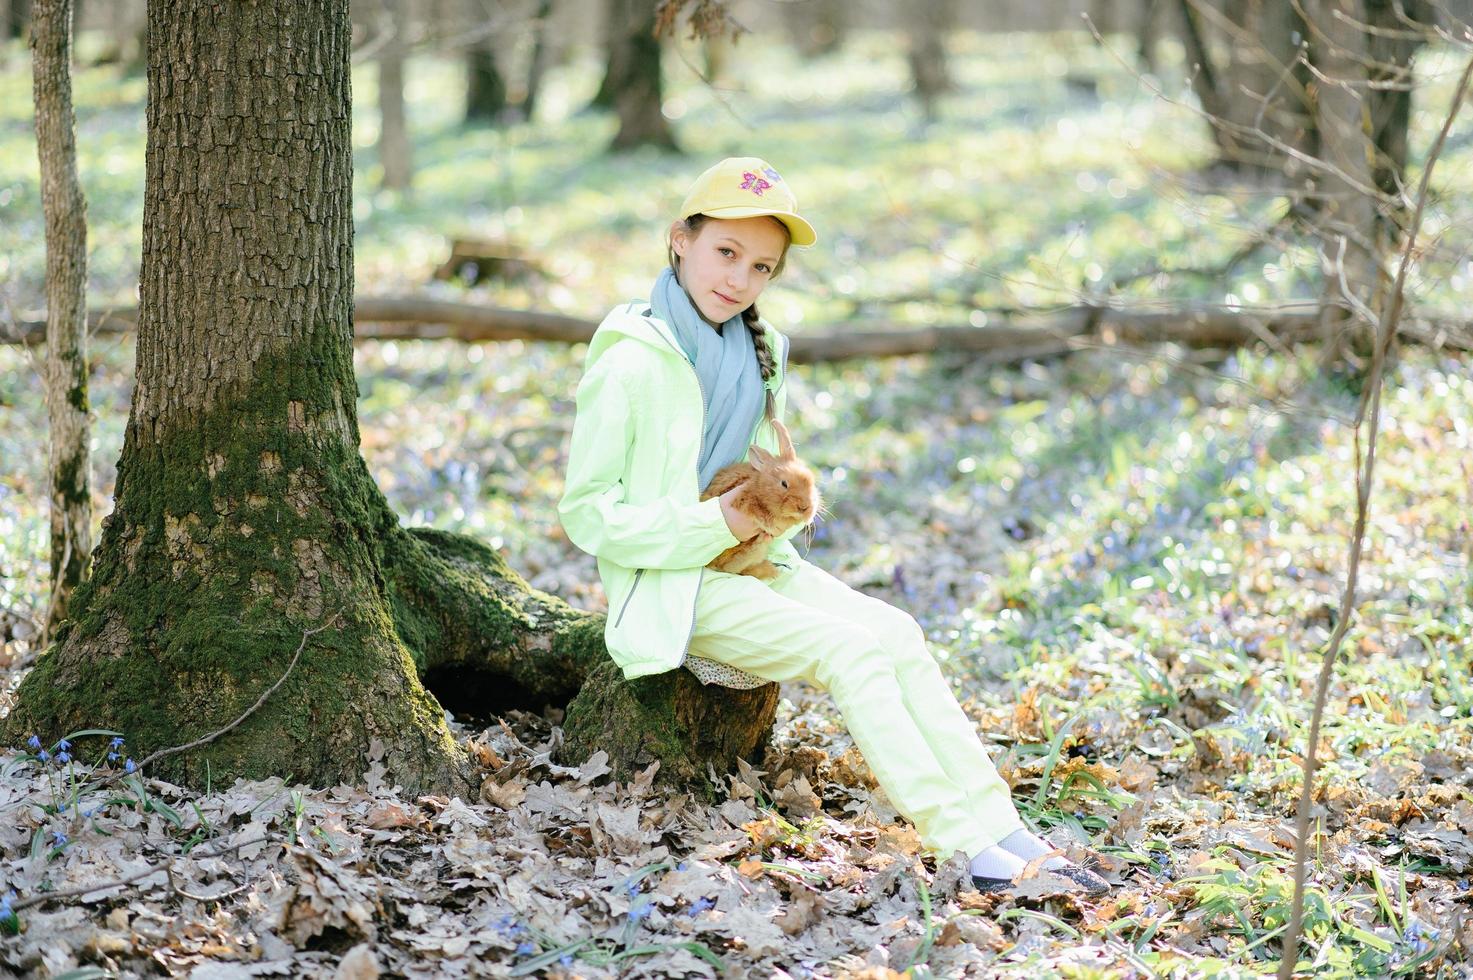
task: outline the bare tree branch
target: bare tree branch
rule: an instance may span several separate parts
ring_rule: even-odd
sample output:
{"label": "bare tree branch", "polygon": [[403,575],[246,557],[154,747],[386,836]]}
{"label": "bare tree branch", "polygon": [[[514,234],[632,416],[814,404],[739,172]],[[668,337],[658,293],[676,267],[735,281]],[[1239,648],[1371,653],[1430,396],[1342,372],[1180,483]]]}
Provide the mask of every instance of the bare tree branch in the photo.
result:
{"label": "bare tree branch", "polygon": [[[1319,674],[1303,765],[1302,787],[1297,809],[1293,900],[1278,976],[1279,980],[1292,980],[1297,962],[1303,915],[1303,895],[1308,856],[1309,826],[1319,732],[1336,660],[1355,607],[1358,574],[1368,516],[1380,419],[1380,405],[1387,352],[1401,315],[1406,277],[1426,202],[1431,173],[1466,96],[1473,66],[1470,58],[1462,74],[1438,136],[1429,153],[1418,188],[1416,210],[1409,227],[1391,297],[1380,316],[1375,351],[1356,426],[1357,489],[1356,518],[1351,536],[1346,585],[1342,593],[1338,616]],[[1364,459],[1360,451],[1360,427],[1368,413],[1369,421]]]}

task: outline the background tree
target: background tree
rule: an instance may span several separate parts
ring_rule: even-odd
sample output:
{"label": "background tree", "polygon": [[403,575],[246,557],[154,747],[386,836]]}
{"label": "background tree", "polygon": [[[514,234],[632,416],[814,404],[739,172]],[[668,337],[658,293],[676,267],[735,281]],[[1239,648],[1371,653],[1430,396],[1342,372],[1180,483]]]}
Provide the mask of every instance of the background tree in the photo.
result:
{"label": "background tree", "polygon": [[619,151],[647,145],[678,152],[678,147],[663,112],[662,45],[656,34],[656,0],[610,0],[608,7],[609,68],[606,73],[605,86],[613,85],[613,106],[619,119],[619,127],[610,148]]}
{"label": "background tree", "polygon": [[150,3],[147,166],[136,383],[115,494],[91,580],[76,594],[74,614],[23,685],[9,725],[49,733],[99,726],[116,727],[146,751],[223,727],[285,671],[305,629],[332,622],[311,644],[279,694],[229,737],[162,767],[180,779],[202,778],[208,761],[216,778],[268,773],[316,781],[351,778],[362,770],[370,741],[383,740],[390,771],[407,786],[464,786],[466,767],[433,699],[417,682],[409,650],[396,632],[384,569],[386,540],[402,534],[359,458],[351,353],[352,247],[347,0],[236,3]]}
{"label": "background tree", "polygon": [[918,0],[909,19],[909,46],[907,54],[915,93],[928,120],[935,118],[936,100],[956,87],[948,68],[945,47],[945,37],[955,28],[956,10],[955,0]]}
{"label": "background tree", "polygon": [[25,36],[30,17],[30,12],[32,0],[6,0],[6,15],[4,27],[4,36],[8,38],[19,39]]}
{"label": "background tree", "polygon": [[589,104],[589,108],[614,110],[616,94],[624,87],[630,67],[631,48],[624,41],[624,18],[629,5],[628,0],[607,0],[602,4],[603,14],[602,31],[605,67],[600,84]]}
{"label": "background tree", "polygon": [[90,439],[86,316],[87,245],[86,204],[78,176],[70,76],[72,16],[71,0],[38,0],[32,10],[31,39],[36,129],[46,241],[47,349],[45,384],[49,432],[51,596],[43,636],[49,636],[69,611],[73,591],[83,582],[91,550],[91,487],[89,457]]}
{"label": "background tree", "polygon": [[508,97],[506,84],[496,59],[494,38],[489,37],[474,44],[467,49],[466,56],[467,87],[464,118],[467,124],[493,124],[500,121],[508,106]]}
{"label": "background tree", "polygon": [[1180,0],[1180,27],[1192,70],[1191,80],[1218,148],[1218,165],[1285,188],[1290,200],[1289,216],[1320,245],[1322,260],[1321,318],[1327,356],[1333,360],[1345,349],[1343,339],[1364,355],[1388,281],[1384,270],[1397,245],[1406,216],[1404,191],[1413,57],[1434,30],[1437,11],[1425,0],[1280,0],[1253,4],[1240,0]]}
{"label": "background tree", "polygon": [[527,68],[525,89],[521,105],[521,117],[528,122],[533,121],[545,74],[552,61],[552,45],[550,41],[550,22],[553,11],[553,0],[539,0],[530,25],[532,34],[531,51]]}
{"label": "background tree", "polygon": [[384,188],[403,192],[412,189],[413,165],[404,98],[404,70],[408,50],[407,37],[413,12],[408,8],[407,0],[381,0],[378,28],[386,34],[377,58],[378,76],[378,96],[380,113],[379,155],[382,168],[382,184]]}

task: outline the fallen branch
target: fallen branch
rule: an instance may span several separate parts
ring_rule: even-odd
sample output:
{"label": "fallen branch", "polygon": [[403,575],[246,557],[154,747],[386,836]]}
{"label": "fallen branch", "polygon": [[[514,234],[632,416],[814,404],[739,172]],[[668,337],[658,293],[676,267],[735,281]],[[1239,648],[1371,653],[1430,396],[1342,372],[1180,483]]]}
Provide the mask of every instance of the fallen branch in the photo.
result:
{"label": "fallen branch", "polygon": [[[1278,307],[1237,310],[1213,307],[1142,311],[1091,306],[1073,306],[1051,311],[985,311],[986,326],[906,327],[875,322],[835,326],[825,332],[791,335],[791,362],[812,363],[954,351],[989,355],[989,360],[1004,362],[1063,353],[1073,349],[1131,343],[1170,343],[1199,348],[1239,347],[1261,341],[1290,344],[1316,338],[1317,313]],[[416,340],[588,342],[598,324],[571,316],[498,308],[410,295],[360,298],[355,303],[355,340]],[[1426,319],[1408,321],[1397,328],[1405,340],[1439,347],[1473,351],[1473,322]],[[89,314],[89,329],[96,333],[125,333],[136,328],[137,309],[122,308]],[[22,321],[4,340],[31,344],[44,337],[45,321]]]}

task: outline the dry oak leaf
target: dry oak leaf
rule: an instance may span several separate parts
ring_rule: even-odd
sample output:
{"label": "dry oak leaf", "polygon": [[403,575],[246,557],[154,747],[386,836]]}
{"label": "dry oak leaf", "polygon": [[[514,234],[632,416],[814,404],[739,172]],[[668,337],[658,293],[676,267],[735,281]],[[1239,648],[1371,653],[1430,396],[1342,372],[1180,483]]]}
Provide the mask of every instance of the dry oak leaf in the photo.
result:
{"label": "dry oak leaf", "polygon": [[776,920],[778,926],[789,936],[794,936],[814,925],[823,918],[825,907],[823,896],[819,892],[803,887],[798,887],[792,900],[788,905],[783,915]]}
{"label": "dry oak leaf", "polygon": [[300,949],[308,940],[323,933],[327,928],[336,928],[351,936],[371,941],[376,935],[374,919],[379,910],[374,887],[351,869],[304,848],[290,846],[287,851],[297,872],[298,882],[285,892],[279,904],[278,931]]}

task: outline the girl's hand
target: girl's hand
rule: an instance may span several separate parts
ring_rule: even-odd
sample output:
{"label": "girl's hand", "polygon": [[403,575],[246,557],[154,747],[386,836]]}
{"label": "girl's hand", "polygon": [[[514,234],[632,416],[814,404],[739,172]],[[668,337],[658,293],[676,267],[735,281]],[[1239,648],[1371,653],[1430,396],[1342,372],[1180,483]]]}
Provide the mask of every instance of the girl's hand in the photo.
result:
{"label": "girl's hand", "polygon": [[738,485],[724,493],[719,497],[722,513],[731,532],[739,541],[747,541],[754,537],[762,528],[756,521],[736,509],[733,502],[742,486]]}

